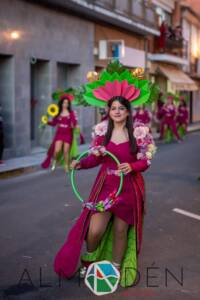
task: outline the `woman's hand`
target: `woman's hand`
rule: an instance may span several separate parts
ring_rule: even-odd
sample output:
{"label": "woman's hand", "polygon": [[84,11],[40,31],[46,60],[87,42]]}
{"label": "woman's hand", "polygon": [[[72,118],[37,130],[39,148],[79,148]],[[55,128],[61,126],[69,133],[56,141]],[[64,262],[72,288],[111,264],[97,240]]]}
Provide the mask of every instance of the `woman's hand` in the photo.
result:
{"label": "woman's hand", "polygon": [[122,173],[127,174],[131,172],[132,170],[131,165],[128,163],[123,163],[118,166],[118,170],[124,172]]}
{"label": "woman's hand", "polygon": [[70,168],[73,169],[80,169],[80,162],[76,161],[78,160],[73,160],[70,165]]}

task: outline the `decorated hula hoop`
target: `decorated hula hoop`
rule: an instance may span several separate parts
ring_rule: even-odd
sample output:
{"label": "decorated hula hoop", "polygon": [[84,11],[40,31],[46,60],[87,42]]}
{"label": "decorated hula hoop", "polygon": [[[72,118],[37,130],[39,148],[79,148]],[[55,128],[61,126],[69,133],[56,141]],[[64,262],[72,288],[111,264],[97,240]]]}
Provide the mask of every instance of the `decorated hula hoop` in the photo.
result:
{"label": "decorated hula hoop", "polygon": [[[82,202],[84,201],[77,189],[77,187],[75,181],[75,170],[74,168],[71,172],[71,182],[73,191],[77,198]],[[118,189],[115,195],[116,198],[121,192],[122,187],[123,183],[123,174],[124,173],[120,172],[120,181]],[[104,153],[110,156],[117,164],[118,165],[120,164],[119,160],[110,152],[106,150],[105,151]],[[83,157],[90,153],[90,150],[88,150],[80,154],[76,160],[79,162]]]}

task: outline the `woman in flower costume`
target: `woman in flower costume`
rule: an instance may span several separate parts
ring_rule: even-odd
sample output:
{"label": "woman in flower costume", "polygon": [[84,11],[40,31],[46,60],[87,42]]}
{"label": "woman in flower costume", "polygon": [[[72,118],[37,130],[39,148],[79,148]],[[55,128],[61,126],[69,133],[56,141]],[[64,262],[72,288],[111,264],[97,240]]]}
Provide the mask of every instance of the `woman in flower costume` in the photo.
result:
{"label": "woman in flower costume", "polygon": [[73,145],[73,132],[75,128],[78,129],[77,119],[75,113],[71,109],[71,103],[74,99],[74,96],[71,94],[64,94],[60,96],[58,106],[59,108],[58,113],[51,121],[47,121],[47,124],[54,127],[57,126],[57,129],[52,143],[48,151],[47,156],[42,165],[43,168],[48,168],[51,162],[52,156],[53,158],[52,170],[54,170],[56,166],[57,161],[62,159],[61,158],[63,154],[65,169],[67,172],[69,168],[70,158],[70,153],[72,149]]}
{"label": "woman in flower costume", "polygon": [[[86,267],[92,262],[103,260],[109,260],[120,270],[121,274],[120,282],[121,286],[131,286],[136,279],[137,257],[141,249],[143,216],[145,212],[145,195],[144,182],[141,173],[148,168],[155,150],[154,142],[148,127],[141,124],[135,124],[133,128],[131,105],[139,105],[148,101],[150,93],[149,84],[148,80],[141,80],[132,77],[131,73],[127,69],[119,74],[116,72],[111,75],[106,69],[97,81],[86,85],[87,92],[84,96],[86,100],[92,105],[100,107],[107,104],[108,110],[108,119],[95,126],[93,139],[91,147],[91,154],[79,162],[75,161],[71,163],[72,168],[85,169],[101,165],[101,168],[98,174],[89,197],[89,203],[105,204],[107,199],[112,197],[114,205],[107,207],[104,205],[96,211],[92,210],[89,206],[83,205],[83,209],[80,216],[70,231],[66,241],[57,254],[54,263],[54,270],[59,276],[69,278],[73,276],[77,270],[82,247],[85,239],[87,243],[87,253],[81,256],[82,265]],[[119,177],[121,171],[124,175],[124,180],[122,190],[117,198],[116,193],[119,182]],[[120,162],[118,167],[109,156],[104,155],[105,150],[109,151],[117,157]]]}
{"label": "woman in flower costume", "polygon": [[[177,140],[181,140],[181,138],[177,130],[176,121],[176,107],[173,102],[174,100],[174,96],[172,95],[168,95],[167,97],[167,101],[162,107],[162,114],[163,116],[160,125],[160,140],[164,139],[165,137],[166,141],[169,141],[175,136]],[[170,137],[167,136],[170,135]]]}
{"label": "woman in flower costume", "polygon": [[186,101],[184,96],[180,96],[180,102],[177,109],[177,114],[176,118],[177,128],[180,136],[182,137],[186,134],[187,130],[188,122],[189,115]]}

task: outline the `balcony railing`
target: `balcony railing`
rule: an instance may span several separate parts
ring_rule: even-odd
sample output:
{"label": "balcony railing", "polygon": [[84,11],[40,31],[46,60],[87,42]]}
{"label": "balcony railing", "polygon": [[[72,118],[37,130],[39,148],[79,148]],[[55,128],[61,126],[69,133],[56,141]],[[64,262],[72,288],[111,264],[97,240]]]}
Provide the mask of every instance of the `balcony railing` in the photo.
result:
{"label": "balcony railing", "polygon": [[160,35],[155,41],[154,50],[155,48],[155,53],[171,54],[186,59],[188,59],[188,43],[182,36],[182,29],[179,25],[174,29],[163,23],[160,28]]}

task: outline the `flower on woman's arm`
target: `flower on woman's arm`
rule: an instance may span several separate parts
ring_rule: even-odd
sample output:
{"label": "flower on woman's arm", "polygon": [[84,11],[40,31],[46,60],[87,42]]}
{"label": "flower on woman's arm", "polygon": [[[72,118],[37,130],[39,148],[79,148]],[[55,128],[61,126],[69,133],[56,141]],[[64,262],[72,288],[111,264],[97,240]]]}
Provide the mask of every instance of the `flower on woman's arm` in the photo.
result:
{"label": "flower on woman's arm", "polygon": [[155,144],[151,143],[152,144],[148,144],[148,150],[154,154],[156,152],[157,146],[156,148]]}
{"label": "flower on woman's arm", "polygon": [[108,123],[105,119],[105,121],[103,121],[97,124],[94,128],[95,135],[101,136],[106,134],[108,125]]}
{"label": "flower on woman's arm", "polygon": [[91,148],[92,148],[98,144],[101,139],[101,143],[107,131],[108,123],[106,120],[102,122],[97,124],[98,125],[93,126],[91,135],[92,137],[92,141],[90,147]]}
{"label": "flower on woman's arm", "polygon": [[151,163],[151,161],[156,151],[156,147],[154,142],[152,134],[150,132],[148,127],[143,124],[138,124],[138,126],[135,126],[134,131],[134,137],[136,138],[136,142],[138,147],[137,159],[140,160],[146,160],[148,165],[152,164]]}
{"label": "flower on woman's arm", "polygon": [[137,126],[139,127],[135,127],[134,130],[134,136],[136,139],[140,139],[141,140],[145,138],[149,132],[149,128],[146,126]]}
{"label": "flower on woman's arm", "polygon": [[100,156],[100,155],[104,156],[106,153],[105,154],[106,148],[104,146],[98,145],[100,146],[94,146],[90,148],[90,153],[96,155],[96,156]]}

